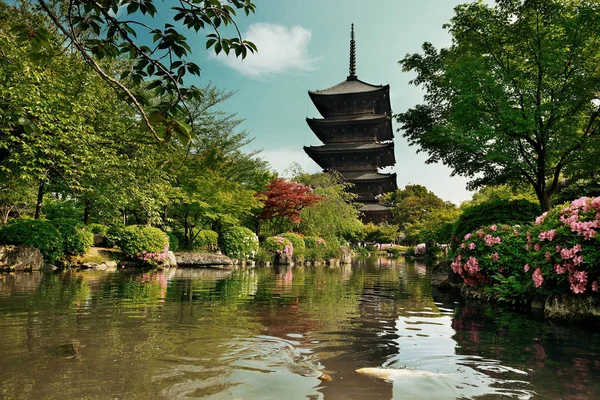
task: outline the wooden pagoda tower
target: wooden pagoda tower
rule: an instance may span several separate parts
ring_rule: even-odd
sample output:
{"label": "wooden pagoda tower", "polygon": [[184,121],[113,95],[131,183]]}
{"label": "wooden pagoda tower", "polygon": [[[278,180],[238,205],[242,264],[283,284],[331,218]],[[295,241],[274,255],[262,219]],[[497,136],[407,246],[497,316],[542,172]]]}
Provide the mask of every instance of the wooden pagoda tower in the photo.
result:
{"label": "wooden pagoda tower", "polygon": [[364,222],[380,223],[391,219],[390,209],[378,203],[378,195],[397,190],[396,173],[384,174],[379,172],[380,168],[394,165],[395,161],[389,92],[389,85],[374,85],[358,80],[356,73],[356,58],[354,34],[354,28],[352,23],[350,46],[350,62],[349,75],[345,81],[327,89],[308,92],[312,101],[323,118],[307,118],[307,124],[324,145],[318,146],[305,146],[304,151],[325,171],[337,170],[346,180],[354,185],[352,191],[359,196],[357,201],[365,205],[361,210]]}

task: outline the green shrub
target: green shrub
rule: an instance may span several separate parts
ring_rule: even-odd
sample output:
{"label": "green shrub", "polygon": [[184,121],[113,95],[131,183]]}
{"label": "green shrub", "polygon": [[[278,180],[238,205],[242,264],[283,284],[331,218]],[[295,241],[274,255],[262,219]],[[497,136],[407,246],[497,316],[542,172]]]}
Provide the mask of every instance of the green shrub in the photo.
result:
{"label": "green shrub", "polygon": [[242,260],[248,259],[255,254],[259,247],[258,237],[249,229],[244,227],[235,226],[224,229],[221,233],[218,244],[224,254],[237,259]]}
{"label": "green shrub", "polygon": [[367,256],[370,254],[369,250],[368,250],[364,247],[355,247],[354,250],[355,254],[363,256]]}
{"label": "green shrub", "polygon": [[169,250],[169,238],[164,232],[157,228],[139,225],[132,225],[124,228],[121,232],[121,237],[119,241],[121,249],[126,257],[148,263],[155,263],[165,259]]}
{"label": "green shrub", "polygon": [[265,239],[263,243],[263,248],[273,255],[279,255],[284,254],[290,259],[292,259],[294,251],[293,245],[290,240],[285,238],[281,236],[272,236]]}
{"label": "green shrub", "polygon": [[45,261],[52,264],[59,260],[63,253],[63,240],[59,231],[48,221],[42,220],[14,219],[0,227],[0,243],[5,244],[22,245],[35,247],[39,249],[43,255]]}
{"label": "green shrub", "polygon": [[179,241],[177,236],[172,232],[165,232],[169,240],[169,250],[172,251],[177,251],[179,248]]}
{"label": "green shrub", "polygon": [[65,200],[57,199],[51,196],[46,196],[43,203],[42,210],[41,210],[47,220],[70,218],[69,219],[83,220],[84,211],[83,208],[83,203],[75,200]]}
{"label": "green shrub", "polygon": [[108,228],[106,233],[107,245],[109,247],[120,247],[120,242],[122,237],[124,233],[125,225],[113,225]]}
{"label": "green shrub", "polygon": [[274,261],[274,256],[268,251],[262,247],[259,247],[259,248],[254,256],[254,260],[259,263],[272,262]]}
{"label": "green shrub", "polygon": [[63,254],[72,256],[84,254],[93,244],[94,238],[92,232],[86,229],[84,224],[74,219],[64,218],[60,218],[49,221],[57,228],[63,239]]}
{"label": "green shrub", "polygon": [[531,280],[526,278],[523,268],[527,261],[527,255],[525,251],[526,236],[523,229],[518,226],[500,225],[490,225],[465,235],[456,252],[456,256],[452,266],[453,271],[459,274],[468,285],[483,287],[488,291],[493,292],[503,299],[510,300],[521,300],[532,294],[533,286]]}
{"label": "green shrub", "polygon": [[291,242],[294,250],[293,253],[293,260],[296,262],[303,262],[305,258],[306,253],[306,249],[305,238],[297,233],[288,232],[280,235],[279,236],[283,237]]}
{"label": "green shrub", "polygon": [[205,248],[216,248],[219,244],[219,237],[218,233],[212,230],[201,230],[198,234],[194,240],[192,246],[194,249]]}
{"label": "green shrub", "polygon": [[325,260],[326,259],[340,258],[342,256],[341,245],[337,239],[333,238],[332,238],[328,240],[324,253]]}
{"label": "green shrub", "polygon": [[598,281],[600,277],[600,237],[597,233],[600,229],[600,197],[593,198],[583,197],[569,203],[553,208],[550,212],[542,214],[529,228],[527,234],[527,242],[525,247],[528,252],[529,260],[527,267],[527,279],[536,286],[537,291],[554,293],[570,291],[575,294],[589,294],[598,293]]}
{"label": "green shrub", "polygon": [[315,236],[306,236],[304,239],[306,247],[306,252],[305,259],[309,261],[318,262],[323,261],[325,256],[325,251],[327,246],[327,242],[323,238]]}
{"label": "green shrub", "polygon": [[475,231],[481,227],[495,225],[527,225],[539,215],[540,211],[539,205],[528,200],[523,199],[513,200],[500,199],[470,207],[465,209],[454,226],[452,232],[455,237],[460,241],[467,233]]}
{"label": "green shrub", "polygon": [[86,229],[90,231],[91,233],[99,235],[106,236],[109,228],[108,226],[98,223],[91,223],[86,226]]}

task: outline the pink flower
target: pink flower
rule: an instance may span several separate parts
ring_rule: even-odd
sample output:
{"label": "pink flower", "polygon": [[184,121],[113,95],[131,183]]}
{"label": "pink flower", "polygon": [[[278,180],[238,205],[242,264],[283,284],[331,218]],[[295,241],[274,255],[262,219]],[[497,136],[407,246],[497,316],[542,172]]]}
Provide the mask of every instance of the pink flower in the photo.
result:
{"label": "pink flower", "polygon": [[552,241],[553,239],[556,235],[556,230],[552,229],[552,230],[540,232],[539,237],[539,238],[541,241],[545,240]]}
{"label": "pink flower", "polygon": [[472,234],[470,233],[469,233],[464,236],[464,240],[467,240],[471,238]]}
{"label": "pink flower", "polygon": [[543,275],[542,277],[541,269],[538,267],[534,272],[532,275],[532,279],[536,287],[539,288],[542,284],[544,280]]}
{"label": "pink flower", "polygon": [[536,218],[535,222],[537,226],[538,225],[542,223],[547,215],[547,212],[544,212],[542,215],[537,218]]}
{"label": "pink flower", "polygon": [[545,259],[548,260],[550,260],[551,256],[549,251],[546,251],[545,255]]}
{"label": "pink flower", "polygon": [[492,254],[492,260],[494,261],[498,261],[500,257],[499,256],[497,252],[496,252]]}
{"label": "pink flower", "polygon": [[471,242],[468,246],[469,250],[472,250],[476,248],[476,246],[474,242]]}
{"label": "pink flower", "polygon": [[462,243],[460,247],[462,248],[460,249],[465,249],[466,248],[466,244],[464,243]]}
{"label": "pink flower", "polygon": [[585,292],[585,287],[587,283],[587,272],[583,271],[576,271],[571,274],[568,279],[570,283],[570,287],[573,293],[577,294]]}
{"label": "pink flower", "polygon": [[541,249],[541,245],[538,243],[537,242],[534,246],[534,250],[536,251],[540,251]]}
{"label": "pink flower", "polygon": [[525,272],[529,272],[530,268],[529,264],[525,264],[524,269]]}
{"label": "pink flower", "polygon": [[492,225],[491,227],[490,225],[490,230],[495,231],[497,230],[497,225]]}
{"label": "pink flower", "polygon": [[554,265],[554,271],[558,274],[562,274],[566,272],[566,268],[565,268],[559,263],[558,263]]}
{"label": "pink flower", "polygon": [[593,281],[591,285],[592,292],[593,291],[598,292],[598,281]]}
{"label": "pink flower", "polygon": [[480,269],[478,263],[478,259],[474,257],[470,256],[468,261],[465,264],[464,268],[466,272],[472,275],[476,274]]}

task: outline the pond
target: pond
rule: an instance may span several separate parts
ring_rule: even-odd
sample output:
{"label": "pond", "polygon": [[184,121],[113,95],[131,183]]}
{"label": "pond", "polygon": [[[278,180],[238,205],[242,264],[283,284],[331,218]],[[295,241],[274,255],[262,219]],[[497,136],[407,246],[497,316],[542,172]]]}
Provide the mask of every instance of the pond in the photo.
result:
{"label": "pond", "polygon": [[[202,269],[179,269],[162,272],[67,272],[51,274],[0,274],[0,399],[357,399],[452,399],[477,398],[600,399],[600,333],[545,323],[540,318],[490,307],[465,305],[430,288],[427,266],[398,259],[356,258],[350,266],[239,269],[234,271]],[[386,379],[356,373],[357,369],[366,368],[393,369],[396,376]]]}

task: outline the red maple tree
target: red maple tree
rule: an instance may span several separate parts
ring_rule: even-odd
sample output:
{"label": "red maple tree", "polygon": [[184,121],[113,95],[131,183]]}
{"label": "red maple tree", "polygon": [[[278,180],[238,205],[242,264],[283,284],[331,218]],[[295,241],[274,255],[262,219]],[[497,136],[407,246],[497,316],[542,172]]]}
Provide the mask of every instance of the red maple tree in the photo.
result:
{"label": "red maple tree", "polygon": [[301,221],[300,212],[305,208],[313,207],[325,198],[314,193],[310,187],[280,178],[275,178],[267,185],[264,193],[262,193],[266,198],[263,209],[260,215],[261,220],[270,221],[276,233],[282,232],[285,227],[290,224],[298,225]]}

